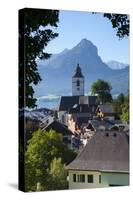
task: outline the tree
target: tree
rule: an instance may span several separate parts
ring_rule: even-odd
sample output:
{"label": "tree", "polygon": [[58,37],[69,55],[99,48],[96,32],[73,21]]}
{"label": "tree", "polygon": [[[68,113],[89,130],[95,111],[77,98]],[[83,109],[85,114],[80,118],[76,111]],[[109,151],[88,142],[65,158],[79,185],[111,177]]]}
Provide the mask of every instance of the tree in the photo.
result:
{"label": "tree", "polygon": [[118,99],[113,100],[113,105],[112,103],[114,111],[114,112],[118,114],[118,115],[121,120],[122,121],[128,123],[129,123],[129,92],[126,96],[122,93],[116,98]]}
{"label": "tree", "polygon": [[66,165],[62,164],[61,158],[54,158],[51,163],[50,168],[48,172],[50,176],[49,182],[48,186],[49,184],[49,190],[53,190],[66,189],[68,188],[67,175],[67,169],[66,171],[65,166]]}
{"label": "tree", "polygon": [[120,114],[121,115],[122,114],[122,110],[125,99],[125,97],[123,93],[120,93],[117,98],[113,100],[113,104],[112,102],[114,112]]}
{"label": "tree", "polygon": [[[52,183],[50,182],[52,174],[49,174],[49,172],[52,173],[54,164],[50,164],[54,162],[55,157],[56,159],[61,158],[62,162],[62,164],[66,164],[66,165],[72,161],[76,156],[76,153],[69,149],[67,147],[63,142],[63,139],[61,134],[55,132],[55,131],[51,130],[47,132],[40,129],[38,131],[34,132],[32,138],[28,141],[28,145],[27,150],[25,154],[25,190],[28,191],[36,191],[38,185],[38,188],[42,188],[42,190],[49,190],[51,185],[48,185]],[[59,166],[59,160],[57,163],[58,163]],[[58,179],[59,181],[59,177],[58,175]]]}
{"label": "tree", "polygon": [[52,27],[57,27],[57,26],[59,11],[55,10],[33,9],[26,8],[21,10],[20,9],[19,16],[19,107],[22,108],[27,107],[32,108],[36,106],[36,100],[34,97],[34,92],[33,85],[37,85],[41,79],[37,66],[37,59],[46,59],[50,57],[50,54],[49,54],[45,52],[45,48],[51,40],[58,36],[58,34],[54,32],[51,28]]}
{"label": "tree", "polygon": [[129,123],[129,92],[127,96],[125,96],[124,103],[122,107],[122,112],[121,116],[120,116],[122,121],[128,123]]}
{"label": "tree", "polygon": [[92,84],[91,88],[92,94],[98,95],[98,100],[103,103],[110,102],[112,102],[112,97],[111,92],[110,94],[112,88],[110,84],[110,83],[107,82],[103,80],[99,79],[97,81]]}
{"label": "tree", "polygon": [[123,38],[124,37],[129,36],[129,15],[123,14],[110,14],[104,13],[104,17],[108,18],[111,22],[112,23],[112,27],[117,30],[115,31],[117,32],[116,34],[119,38]]}
{"label": "tree", "polygon": [[117,99],[120,105],[124,103],[125,99],[125,97],[123,93],[121,93],[119,94]]}
{"label": "tree", "polygon": [[122,110],[121,120],[124,122],[129,123],[129,109],[128,105],[125,105]]}

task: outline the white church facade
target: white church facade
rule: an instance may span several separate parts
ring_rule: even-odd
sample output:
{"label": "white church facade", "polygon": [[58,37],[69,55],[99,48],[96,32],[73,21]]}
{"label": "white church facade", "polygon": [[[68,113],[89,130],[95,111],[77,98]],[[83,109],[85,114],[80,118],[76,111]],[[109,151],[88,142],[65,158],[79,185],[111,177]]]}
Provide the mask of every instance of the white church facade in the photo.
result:
{"label": "white church facade", "polygon": [[78,63],[77,66],[75,73],[72,78],[72,96],[84,96],[84,76],[83,75],[80,67]]}

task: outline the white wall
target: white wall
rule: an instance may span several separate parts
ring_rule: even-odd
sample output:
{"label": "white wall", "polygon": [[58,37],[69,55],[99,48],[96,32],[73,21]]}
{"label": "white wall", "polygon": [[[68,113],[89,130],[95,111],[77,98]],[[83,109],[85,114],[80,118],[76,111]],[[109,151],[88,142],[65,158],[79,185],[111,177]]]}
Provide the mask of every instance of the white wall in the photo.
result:
{"label": "white wall", "polygon": [[[84,95],[84,78],[74,78],[76,77],[72,78],[72,94],[73,96],[77,96]],[[77,80],[81,81],[80,82],[80,86],[77,86]],[[77,89],[78,87],[79,89],[80,90]]]}
{"label": "white wall", "polygon": [[[66,111],[59,111],[58,113],[58,117],[60,122],[66,125],[68,125],[68,117]],[[61,119],[65,118],[64,119],[64,120]]]}
{"label": "white wall", "polygon": [[[81,189],[92,188],[96,188],[109,187],[109,185],[129,185],[129,174],[127,173],[114,173],[106,172],[90,171],[83,171],[73,170],[69,170],[69,189]],[[79,175],[80,174],[84,174],[85,176],[85,182],[79,183],[81,182],[73,182],[73,174]],[[94,177],[94,182],[92,183],[88,183],[88,178],[87,176],[92,174]],[[101,175],[101,183],[99,183],[99,175]]]}
{"label": "white wall", "polygon": [[[100,172],[92,171],[79,171],[69,170],[69,189],[78,189],[93,188],[108,187],[108,185],[104,185],[99,183],[99,175],[101,175],[101,173]],[[73,174],[79,175],[80,174],[84,174],[85,176],[85,182],[82,183],[78,182],[73,182]],[[86,176],[90,175],[91,175],[91,174],[95,176],[93,178],[94,182],[92,183],[88,183],[88,177]]]}

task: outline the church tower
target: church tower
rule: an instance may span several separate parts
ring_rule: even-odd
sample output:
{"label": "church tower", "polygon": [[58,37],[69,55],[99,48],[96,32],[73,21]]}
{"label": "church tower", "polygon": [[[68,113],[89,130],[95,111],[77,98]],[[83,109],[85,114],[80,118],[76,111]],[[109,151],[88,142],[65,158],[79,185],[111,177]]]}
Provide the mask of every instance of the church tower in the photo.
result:
{"label": "church tower", "polygon": [[76,68],[75,73],[72,78],[72,96],[83,96],[84,94],[84,76],[82,74],[81,68],[80,67],[78,63]]}

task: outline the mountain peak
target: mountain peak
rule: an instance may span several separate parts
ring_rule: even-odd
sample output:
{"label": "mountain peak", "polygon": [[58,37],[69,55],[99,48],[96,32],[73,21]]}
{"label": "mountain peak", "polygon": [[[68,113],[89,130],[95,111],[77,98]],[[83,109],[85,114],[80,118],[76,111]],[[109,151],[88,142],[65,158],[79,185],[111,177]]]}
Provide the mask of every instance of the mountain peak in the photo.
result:
{"label": "mountain peak", "polygon": [[123,69],[127,67],[128,66],[130,65],[125,63],[124,63],[113,60],[106,62],[106,64],[112,69]]}
{"label": "mountain peak", "polygon": [[84,44],[88,43],[86,44],[92,44],[93,46],[93,43],[85,38],[84,38],[79,42],[82,43],[86,43]]}
{"label": "mountain peak", "polygon": [[[42,80],[36,87],[35,94],[37,96],[44,96],[44,90],[46,95],[50,94],[48,93],[59,95],[69,95],[71,92],[71,81],[73,73],[74,70],[77,64],[78,63],[79,63],[82,69],[83,74],[85,77],[85,93],[89,93],[88,92],[91,88],[92,83],[98,79],[103,79],[110,82],[113,88],[111,92],[114,94],[118,94],[122,92],[125,93],[128,89],[129,69],[125,68],[126,69],[116,70],[110,69],[110,67],[105,63],[102,60],[98,54],[98,50],[96,46],[90,41],[85,38],[81,40],[80,40],[78,44],[71,49],[67,50],[68,49],[64,49],[64,51],[58,54],[54,55],[49,59],[42,63],[42,64],[39,63],[37,64],[43,67],[38,67]],[[62,85],[63,82],[63,87]]]}
{"label": "mountain peak", "polygon": [[97,47],[90,41],[85,38],[83,38],[73,49],[73,50],[80,51],[84,54],[85,53],[89,53],[90,55],[94,54],[92,55],[97,55],[98,51],[97,52]]}
{"label": "mountain peak", "polygon": [[77,45],[77,46],[82,47],[95,47],[95,46],[91,41],[86,39],[87,38],[83,38]]}

